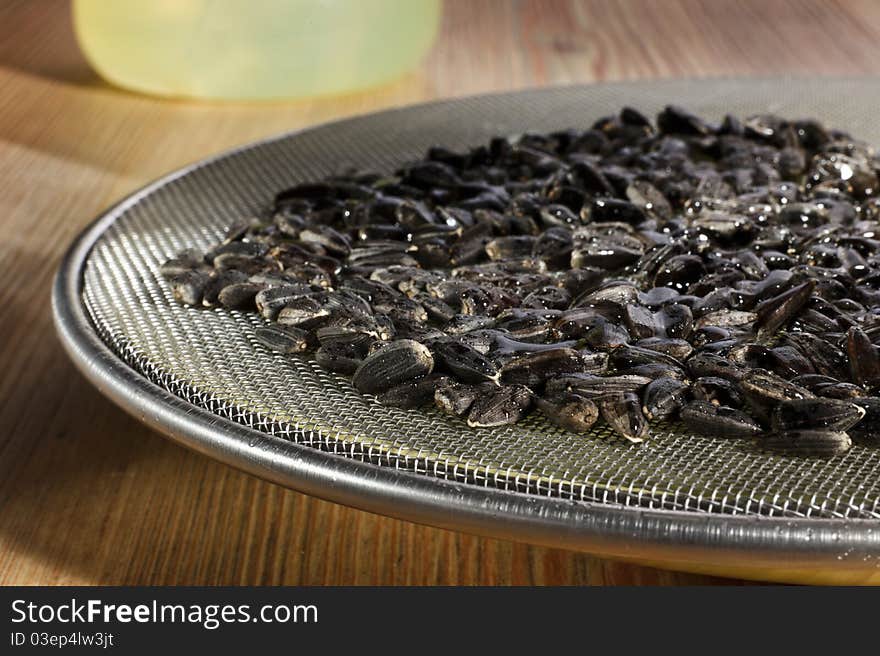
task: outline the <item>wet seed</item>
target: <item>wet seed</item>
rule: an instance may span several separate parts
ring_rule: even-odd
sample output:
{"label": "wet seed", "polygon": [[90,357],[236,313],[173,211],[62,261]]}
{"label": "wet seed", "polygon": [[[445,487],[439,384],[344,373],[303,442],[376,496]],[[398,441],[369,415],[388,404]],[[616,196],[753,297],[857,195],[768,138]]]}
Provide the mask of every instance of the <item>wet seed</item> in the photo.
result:
{"label": "wet seed", "polygon": [[495,326],[496,320],[490,317],[479,315],[468,315],[458,314],[444,324],[443,330],[450,335],[456,335],[470,332],[478,330],[491,328]]}
{"label": "wet seed", "polygon": [[264,285],[248,281],[229,285],[224,287],[219,293],[217,299],[222,306],[229,309],[250,310],[256,308],[256,297],[265,287]]}
{"label": "wet seed", "polygon": [[664,331],[667,337],[677,339],[687,339],[690,335],[694,326],[693,315],[691,309],[687,306],[679,303],[675,303],[666,306],[657,313],[655,317],[661,331]]}
{"label": "wet seed", "polygon": [[771,426],[774,431],[782,433],[797,430],[817,430],[846,431],[854,426],[865,417],[866,410],[858,405],[846,401],[823,398],[817,399],[803,399],[782,401],[774,409],[771,416]]}
{"label": "wet seed", "polygon": [[708,377],[716,377],[723,378],[732,382],[738,382],[744,378],[749,371],[735,364],[729,360],[721,356],[709,353],[698,353],[690,357],[686,362],[686,366],[688,370],[693,378]]}
{"label": "wet seed", "polygon": [[762,427],[743,411],[724,406],[719,406],[703,400],[695,400],[684,406],[680,413],[681,420],[686,428],[699,434],[713,437],[734,438],[744,438],[757,436],[762,433]]}
{"label": "wet seed", "polygon": [[687,373],[680,367],[663,363],[648,363],[618,370],[615,372],[619,375],[634,375],[654,379],[662,377],[670,377],[684,381],[688,380]]}
{"label": "wet seed", "polygon": [[460,340],[450,339],[435,342],[430,346],[437,364],[448,370],[460,380],[464,382],[476,383],[488,381],[497,382],[500,374],[493,363],[477,350]]}
{"label": "wet seed", "polygon": [[762,341],[768,340],[780,329],[792,321],[806,304],[813,292],[816,285],[814,280],[810,280],[773,298],[763,302],[756,308],[756,325],[758,329],[758,339]]}
{"label": "wet seed", "polygon": [[815,370],[811,362],[798,350],[792,347],[781,346],[770,349],[767,353],[766,363],[768,368],[784,378],[790,378],[796,376],[810,374],[814,372]]}
{"label": "wet seed", "polygon": [[849,433],[863,440],[873,443],[880,443],[880,397],[867,396],[869,397],[854,398],[849,401],[866,411],[865,415],[859,422],[849,429]]}
{"label": "wet seed", "polygon": [[665,354],[661,352],[636,346],[630,346],[626,345],[615,349],[610,353],[610,363],[618,369],[624,369],[641,365],[662,364],[666,365],[670,367],[679,368],[683,366],[681,362],[672,356]]}
{"label": "wet seed", "polygon": [[562,395],[568,393],[574,393],[592,399],[597,399],[605,396],[628,392],[638,392],[651,382],[650,378],[637,375],[626,375],[600,376],[589,374],[573,374],[552,378],[547,381],[545,387],[547,396]]}
{"label": "wet seed", "polygon": [[743,398],[756,417],[764,420],[768,420],[774,408],[783,401],[807,399],[814,398],[814,394],[805,389],[787,381],[780,377],[768,371],[757,369],[748,372],[739,382],[739,389]]}
{"label": "wet seed", "polygon": [[817,386],[813,391],[818,396],[835,399],[853,399],[869,395],[864,387],[850,383],[832,383],[834,384],[821,385]]}
{"label": "wet seed", "polygon": [[851,375],[854,383],[870,388],[874,388],[880,384],[880,357],[878,357],[877,350],[865,333],[857,327],[851,327],[847,332],[847,353]]}
{"label": "wet seed", "polygon": [[591,400],[573,394],[563,398],[550,400],[539,398],[535,400],[536,406],[549,421],[568,431],[576,433],[584,433],[589,431],[596,422],[599,416],[599,407]]}
{"label": "wet seed", "polygon": [[847,378],[849,370],[849,362],[846,354],[829,341],[818,336],[805,332],[791,332],[785,334],[785,340],[793,345],[810,360],[814,367],[816,372],[843,380]]}
{"label": "wet seed", "polygon": [[180,302],[189,305],[200,305],[202,301],[204,291],[210,279],[209,275],[203,271],[187,270],[182,273],[175,275],[171,281],[171,286],[174,298]]}
{"label": "wet seed", "polygon": [[417,408],[430,402],[434,399],[435,392],[438,386],[449,380],[446,377],[432,374],[421,378],[402,383],[378,395],[376,400],[383,405],[409,409]]}
{"label": "wet seed", "polygon": [[615,433],[632,443],[638,443],[644,441],[649,435],[647,419],[643,413],[639,397],[634,393],[625,392],[605,396],[599,400],[599,406],[602,417]]}
{"label": "wet seed", "polygon": [[656,335],[658,328],[654,315],[646,308],[642,306],[633,304],[627,304],[624,310],[623,318],[629,334],[635,339],[643,339],[652,338]]}
{"label": "wet seed", "polygon": [[730,310],[725,309],[707,314],[696,321],[695,327],[699,329],[708,326],[722,327],[741,326],[753,324],[758,316],[755,313],[742,311]]}
{"label": "wet seed", "polygon": [[487,390],[475,399],[468,414],[467,423],[470,427],[493,427],[516,423],[525,416],[532,402],[532,392],[524,386],[518,385],[505,385],[492,390]]}
{"label": "wet seed", "polygon": [[378,394],[400,384],[430,374],[434,366],[434,359],[427,347],[413,340],[404,339],[391,342],[369,355],[354,371],[352,382],[359,391],[366,394]]}
{"label": "wet seed", "polygon": [[694,380],[691,386],[691,393],[695,399],[706,401],[719,406],[728,406],[736,408],[742,406],[742,397],[735,384],[723,378],[711,377],[704,377]]}
{"label": "wet seed", "polygon": [[642,396],[642,406],[643,412],[648,419],[660,421],[671,419],[676,416],[687,401],[689,389],[689,384],[675,378],[667,377],[660,377],[653,380],[645,386]]}
{"label": "wet seed", "polygon": [[312,349],[315,345],[315,339],[310,332],[291,326],[274,325],[270,326],[257,328],[254,336],[258,341],[269,349],[283,353],[304,353]]}
{"label": "wet seed", "polygon": [[549,378],[563,376],[568,374],[583,373],[590,367],[579,352],[570,348],[557,348],[520,354],[502,366],[500,372],[501,382],[505,384],[519,384],[534,388],[541,385]]}
{"label": "wet seed", "polygon": [[852,441],[847,432],[842,432],[819,430],[796,430],[783,433],[771,433],[761,436],[759,443],[761,447],[786,454],[798,456],[832,456],[844,453],[851,447]]}
{"label": "wet seed", "polygon": [[651,337],[636,342],[635,346],[645,349],[651,350],[668,355],[678,361],[683,363],[693,352],[693,346],[685,340],[656,337]]}
{"label": "wet seed", "polygon": [[485,387],[478,385],[467,385],[447,379],[447,380],[436,387],[434,394],[434,401],[436,406],[446,413],[457,416],[463,416],[470,408],[474,401],[481,392],[486,393]]}

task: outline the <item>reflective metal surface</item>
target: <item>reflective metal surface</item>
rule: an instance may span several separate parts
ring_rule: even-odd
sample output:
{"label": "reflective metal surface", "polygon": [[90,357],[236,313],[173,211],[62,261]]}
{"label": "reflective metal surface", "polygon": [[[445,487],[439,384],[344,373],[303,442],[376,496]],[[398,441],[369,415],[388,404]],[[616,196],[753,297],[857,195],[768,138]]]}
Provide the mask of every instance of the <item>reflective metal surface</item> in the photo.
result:
{"label": "reflective metal surface", "polygon": [[251,334],[261,319],[240,313],[178,306],[155,271],[160,262],[185,246],[207,246],[237,217],[260,210],[282,186],[323,175],[345,164],[388,171],[435,143],[458,147],[479,143],[494,134],[588,126],[597,117],[628,103],[649,112],[672,101],[714,118],[728,111],[743,115],[767,110],[791,116],[814,116],[880,144],[880,128],[869,117],[880,83],[864,80],[680,81],[575,87],[470,98],[359,117],[250,146],[180,171],[133,195],[100,217],[70,250],[59,272],[53,299],[58,332],[79,368],[108,396],[135,415],[189,447],[267,479],[341,503],[438,526],[577,549],[683,569],[782,580],[867,582],[880,577],[880,475],[880,451],[860,446],[832,460],[794,459],[760,453],[743,443],[661,431],[645,448],[632,448],[600,434],[582,437],[558,430],[536,418],[520,426],[474,431],[440,413],[384,408],[356,394],[345,381],[322,371],[307,359],[270,354],[256,346]]}

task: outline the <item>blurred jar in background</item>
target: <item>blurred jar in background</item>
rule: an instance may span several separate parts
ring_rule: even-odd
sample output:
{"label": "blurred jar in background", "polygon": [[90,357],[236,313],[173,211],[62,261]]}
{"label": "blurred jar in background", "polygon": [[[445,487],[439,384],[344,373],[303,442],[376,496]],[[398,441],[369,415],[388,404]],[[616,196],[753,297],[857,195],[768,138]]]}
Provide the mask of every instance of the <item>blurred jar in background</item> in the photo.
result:
{"label": "blurred jar in background", "polygon": [[92,65],[107,81],[132,90],[165,96],[212,99],[277,99],[339,93],[367,87],[392,79],[416,65],[435,40],[440,14],[441,0],[73,0],[74,22],[79,44]]}

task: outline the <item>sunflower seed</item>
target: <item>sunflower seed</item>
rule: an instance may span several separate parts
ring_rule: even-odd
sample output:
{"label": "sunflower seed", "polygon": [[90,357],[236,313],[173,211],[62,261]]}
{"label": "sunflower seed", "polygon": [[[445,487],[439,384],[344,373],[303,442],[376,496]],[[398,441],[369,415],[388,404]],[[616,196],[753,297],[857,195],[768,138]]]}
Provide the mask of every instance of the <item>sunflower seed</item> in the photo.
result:
{"label": "sunflower seed", "polygon": [[461,340],[450,339],[436,341],[432,344],[431,349],[438,365],[442,366],[464,382],[477,383],[487,381],[497,382],[500,375],[494,364],[482,354]]}
{"label": "sunflower seed", "polygon": [[813,390],[816,395],[821,397],[841,400],[852,399],[867,396],[868,392],[865,391],[864,387],[850,383],[838,383],[819,385]]}
{"label": "sunflower seed", "polygon": [[739,388],[744,400],[757,418],[764,420],[769,420],[772,410],[781,402],[791,400],[812,399],[816,396],[805,389],[791,383],[768,371],[756,369],[748,372],[739,382]]}
{"label": "sunflower seed", "polygon": [[880,385],[880,357],[878,357],[877,350],[865,333],[857,327],[851,327],[847,332],[847,352],[850,370],[853,381],[858,384],[871,388]]}
{"label": "sunflower seed", "polygon": [[599,407],[602,417],[615,433],[632,443],[640,443],[649,436],[647,420],[643,413],[639,398],[635,393],[625,392],[604,396],[599,401]]}
{"label": "sunflower seed", "polygon": [[816,286],[815,280],[808,281],[789,290],[775,297],[762,302],[756,309],[756,326],[758,330],[758,337],[759,341],[765,341],[796,317],[799,311],[806,305]]}
{"label": "sunflower seed", "polygon": [[378,394],[402,383],[427,375],[433,370],[434,360],[428,348],[413,340],[404,339],[390,342],[367,357],[353,373],[352,383],[361,392],[367,394]]}
{"label": "sunflower seed", "polygon": [[550,396],[573,393],[592,399],[596,399],[609,395],[626,392],[638,392],[651,382],[650,378],[637,375],[627,375],[601,376],[589,374],[570,374],[549,379],[546,383],[546,394]]}
{"label": "sunflower seed", "polygon": [[187,305],[201,305],[204,290],[210,279],[210,275],[202,271],[188,270],[174,276],[171,281],[171,286],[174,297],[178,301]]}
{"label": "sunflower seed", "polygon": [[532,392],[522,385],[505,385],[480,395],[474,400],[468,415],[467,424],[471,427],[492,427],[515,423],[525,416],[532,402]]}
{"label": "sunflower seed", "polygon": [[325,344],[319,347],[315,353],[315,361],[322,367],[330,371],[348,376],[355,374],[363,362],[362,353],[354,346],[350,344],[337,342]]}
{"label": "sunflower seed", "polygon": [[160,274],[168,280],[172,280],[176,277],[194,270],[200,269],[207,274],[209,270],[201,253],[195,249],[187,249],[182,251],[162,264],[159,269]]}
{"label": "sunflower seed", "polygon": [[573,394],[566,397],[552,400],[539,398],[535,400],[536,406],[548,420],[566,430],[571,432],[580,433],[588,432],[598,419],[599,413],[598,406],[591,400]]}
{"label": "sunflower seed", "polygon": [[242,283],[248,281],[248,275],[241,272],[232,270],[233,271],[218,271],[213,273],[205,285],[202,296],[202,304],[206,307],[213,307],[217,305],[219,301],[219,295],[224,288],[235,283]]}
{"label": "sunflower seed", "polygon": [[294,284],[275,287],[270,287],[259,292],[255,297],[255,302],[257,309],[264,318],[271,321],[276,319],[279,313],[287,304],[303,297],[314,294],[317,290],[306,284]]}
{"label": "sunflower seed", "polygon": [[285,325],[297,326],[304,329],[316,328],[329,320],[331,313],[330,309],[314,296],[305,296],[290,301],[281,309],[277,316],[278,323]]}
{"label": "sunflower seed", "polygon": [[861,438],[880,433],[880,401],[871,396],[880,386],[880,208],[875,196],[880,186],[873,149],[843,132],[765,114],[713,125],[677,106],[666,106],[653,123],[634,107],[596,121],[591,129],[499,138],[464,152],[437,147],[388,175],[350,170],[281,191],[259,216],[243,215],[205,252],[185,250],[158,267],[176,300],[185,304],[259,312],[271,325],[256,329],[256,341],[282,352],[316,351],[317,364],[354,377],[355,388],[406,408],[430,400],[451,414],[470,413],[473,425],[502,425],[527,414],[532,389],[543,396],[534,402],[555,423],[583,432],[595,421],[596,403],[619,434],[641,440],[646,419],[673,419],[678,412],[694,429],[750,437],[766,425],[769,445],[793,443],[801,453],[841,451],[848,429]]}
{"label": "sunflower seed", "polygon": [[706,401],[719,406],[728,406],[736,408],[742,406],[742,398],[734,383],[722,378],[714,377],[703,377],[694,380],[691,386],[691,393],[695,399]]}
{"label": "sunflower seed", "polygon": [[645,386],[642,395],[642,411],[648,419],[661,421],[672,419],[681,409],[687,401],[689,385],[681,380],[669,377],[660,377],[653,380]]}
{"label": "sunflower seed", "polygon": [[760,437],[759,444],[765,448],[787,454],[801,456],[832,456],[844,453],[849,449],[852,443],[851,439],[846,432],[819,430],[796,430],[783,433],[770,433]]}
{"label": "sunflower seed", "polygon": [[684,406],[680,413],[680,417],[685,427],[699,434],[715,437],[734,438],[754,437],[762,433],[763,428],[744,412],[725,406],[719,406],[703,400],[695,400]]}
{"label": "sunflower seed", "polygon": [[256,296],[264,289],[264,285],[248,281],[225,286],[218,294],[218,301],[224,307],[229,309],[250,310],[256,307]]}
{"label": "sunflower seed", "polygon": [[854,403],[832,399],[819,398],[781,401],[774,409],[771,416],[771,426],[774,431],[782,433],[797,430],[817,430],[846,431],[853,427],[865,417],[867,410]]}
{"label": "sunflower seed", "polygon": [[316,343],[312,334],[307,331],[291,326],[274,325],[257,328],[255,332],[255,338],[262,344],[272,350],[284,353],[303,353],[312,349]]}
{"label": "sunflower seed", "polygon": [[463,416],[470,408],[477,396],[487,391],[484,385],[466,385],[448,379],[436,387],[434,394],[435,405],[444,412],[457,416]]}
{"label": "sunflower seed", "polygon": [[549,378],[575,373],[584,373],[589,367],[584,358],[578,351],[570,348],[557,348],[521,354],[505,363],[500,370],[501,382],[505,384],[520,384],[533,388],[540,385]]}

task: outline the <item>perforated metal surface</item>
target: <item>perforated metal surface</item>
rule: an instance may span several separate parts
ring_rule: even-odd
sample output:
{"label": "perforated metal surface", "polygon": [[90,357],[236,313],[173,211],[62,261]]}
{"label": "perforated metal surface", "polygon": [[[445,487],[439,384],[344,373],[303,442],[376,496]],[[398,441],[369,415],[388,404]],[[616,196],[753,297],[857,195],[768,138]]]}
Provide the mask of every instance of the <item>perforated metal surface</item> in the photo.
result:
{"label": "perforated metal surface", "polygon": [[515,427],[475,430],[436,411],[388,409],[356,393],[345,380],[324,371],[307,359],[270,353],[255,343],[253,331],[263,320],[251,314],[179,306],[156,271],[160,263],[184,247],[214,244],[231,221],[264,208],[278,189],[333,172],[346,165],[388,171],[434,144],[459,147],[477,144],[496,134],[588,126],[595,119],[628,103],[650,113],[672,101],[714,119],[728,111],[740,115],[769,111],[793,117],[812,116],[880,144],[880,126],[872,122],[873,104],[880,95],[880,85],[862,80],[794,82],[773,80],[645,83],[557,89],[464,99],[357,118],[255,145],[195,168],[116,212],[119,216],[95,244],[84,269],[83,301],[99,335],[130,366],[170,392],[216,414],[273,435],[382,466],[410,470],[423,475],[530,494],[690,512],[808,517],[880,518],[880,450],[857,445],[846,455],[828,460],[791,458],[762,453],[746,442],[691,436],[658,427],[652,440],[640,447],[624,444],[599,429],[591,436],[564,433],[536,416]]}

